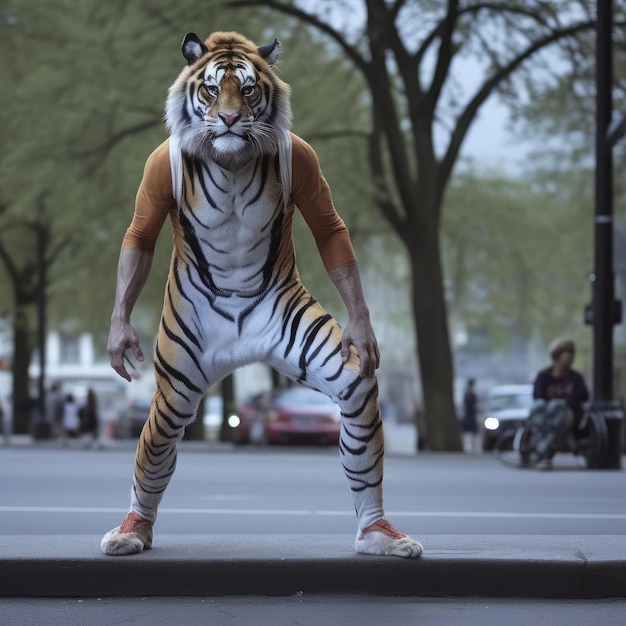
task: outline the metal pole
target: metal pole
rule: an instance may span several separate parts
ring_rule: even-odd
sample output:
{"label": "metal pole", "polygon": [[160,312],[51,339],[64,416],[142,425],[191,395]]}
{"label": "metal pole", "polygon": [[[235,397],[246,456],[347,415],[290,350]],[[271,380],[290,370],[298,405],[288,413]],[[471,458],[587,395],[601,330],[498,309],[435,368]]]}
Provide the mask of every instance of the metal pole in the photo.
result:
{"label": "metal pole", "polygon": [[613,401],[613,327],[615,318],[613,256],[613,173],[612,144],[610,136],[612,113],[612,0],[597,0],[596,52],[596,156],[595,183],[595,267],[593,287],[593,334],[594,338],[593,383],[593,395],[592,408],[601,412],[605,417],[608,433],[607,455],[600,465],[606,468],[621,468],[620,431],[623,421],[619,416],[615,419],[616,410]]}
{"label": "metal pole", "polygon": [[598,8],[596,40],[596,110],[597,120],[596,135],[595,206],[595,278],[593,286],[594,373],[593,385],[595,401],[611,401],[613,394],[613,283],[613,244],[612,151],[608,136],[608,131],[612,116],[612,103],[611,92],[612,82],[611,27],[612,21],[611,0],[598,0]]}

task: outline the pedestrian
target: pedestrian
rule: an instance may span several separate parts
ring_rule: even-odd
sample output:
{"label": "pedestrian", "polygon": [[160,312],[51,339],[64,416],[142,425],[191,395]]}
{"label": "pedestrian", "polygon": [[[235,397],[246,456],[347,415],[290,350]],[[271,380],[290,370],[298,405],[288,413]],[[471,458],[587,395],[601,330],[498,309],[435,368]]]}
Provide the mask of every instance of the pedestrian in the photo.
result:
{"label": "pedestrian", "polygon": [[[130,315],[150,271],[156,239],[168,215],[173,228],[174,246],[154,360],[157,391],[153,397],[150,414],[138,441],[130,511],[122,524],[105,535],[100,545],[106,554],[132,554],[150,547],[159,504],[173,473],[176,444],[194,418],[204,392],[242,365],[260,361],[272,366],[288,378],[323,391],[339,405],[343,415],[340,457],[352,494],[358,524],[355,548],[358,553],[419,557],[423,546],[394,528],[384,517],[382,487],[384,445],[375,369],[379,366],[379,352],[362,289],[358,267],[346,225],[337,213],[313,148],[291,132],[290,88],[271,70],[281,51],[278,40],[259,48],[239,33],[215,33],[204,42],[191,32],[183,41],[182,52],[188,63],[168,92],[165,117],[170,137],[149,156],[137,196],[135,215],[122,245],[108,347],[112,367],[129,382],[128,358],[144,359]],[[295,206],[301,211],[315,238],[327,271],[347,307],[348,321],[343,329],[308,292],[297,273],[292,227]]]}
{"label": "pedestrian", "polygon": [[537,457],[535,468],[543,470],[551,469],[553,457],[563,437],[569,433],[583,414],[583,403],[589,399],[589,393],[583,376],[572,368],[575,355],[575,342],[567,338],[557,338],[549,345],[549,353],[552,360],[552,365],[540,371],[536,376],[533,393],[534,401],[530,416],[533,447]]}
{"label": "pedestrian", "polygon": [[63,407],[62,425],[63,431],[63,445],[67,446],[69,438],[76,438],[80,436],[80,419],[79,414],[80,406],[72,394],[70,393],[65,396]]}
{"label": "pedestrian", "polygon": [[80,409],[79,414],[81,427],[81,431],[83,434],[91,437],[94,444],[97,441],[99,429],[98,418],[98,412],[96,396],[94,390],[90,388],[87,392],[85,403]]}
{"label": "pedestrian", "polygon": [[478,421],[477,423],[478,398],[475,389],[475,379],[471,378],[467,382],[463,397],[463,413],[461,421],[461,427],[463,439],[463,448],[464,452],[474,454],[479,453]]}
{"label": "pedestrian", "polygon": [[54,382],[46,395],[46,421],[50,424],[51,432],[51,437],[55,439],[63,436],[63,412],[64,398],[61,389],[60,383]]}

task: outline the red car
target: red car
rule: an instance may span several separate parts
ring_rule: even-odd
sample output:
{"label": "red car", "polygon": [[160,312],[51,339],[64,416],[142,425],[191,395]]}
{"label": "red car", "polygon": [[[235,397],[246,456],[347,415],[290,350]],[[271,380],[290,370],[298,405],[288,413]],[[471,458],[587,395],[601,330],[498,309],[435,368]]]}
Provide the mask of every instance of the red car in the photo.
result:
{"label": "red car", "polygon": [[240,423],[234,430],[233,439],[236,443],[261,442],[271,443],[312,442],[329,445],[338,444],[341,420],[339,407],[325,395],[308,387],[299,386],[282,389],[275,389],[266,396],[257,397],[251,402],[239,408]]}

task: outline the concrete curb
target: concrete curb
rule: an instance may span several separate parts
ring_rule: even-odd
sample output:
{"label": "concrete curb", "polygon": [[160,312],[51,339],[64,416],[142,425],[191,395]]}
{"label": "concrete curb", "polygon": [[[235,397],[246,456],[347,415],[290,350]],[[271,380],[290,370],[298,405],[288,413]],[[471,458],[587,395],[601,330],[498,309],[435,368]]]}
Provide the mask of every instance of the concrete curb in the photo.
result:
{"label": "concrete curb", "polygon": [[153,549],[138,555],[123,557],[107,557],[99,551],[100,536],[0,536],[0,595],[7,597],[63,597],[293,595],[300,593],[363,594],[426,597],[457,597],[602,598],[626,596],[626,536],[517,536],[436,535],[421,537],[427,549],[421,559],[414,560],[356,555],[352,549],[353,537],[346,535],[157,535]]}

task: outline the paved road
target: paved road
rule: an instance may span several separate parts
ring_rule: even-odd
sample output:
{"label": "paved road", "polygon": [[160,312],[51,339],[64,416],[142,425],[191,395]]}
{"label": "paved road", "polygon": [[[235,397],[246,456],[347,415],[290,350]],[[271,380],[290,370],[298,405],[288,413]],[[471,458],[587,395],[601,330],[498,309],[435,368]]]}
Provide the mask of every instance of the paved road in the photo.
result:
{"label": "paved road", "polygon": [[[622,471],[588,471],[576,468],[571,459],[563,457],[557,470],[543,473],[507,467],[491,456],[434,455],[410,456],[387,455],[385,471],[387,517],[411,535],[622,535],[626,526],[626,473]],[[353,533],[356,527],[350,497],[335,450],[303,448],[216,449],[181,446],[178,468],[162,504],[156,533],[196,534],[305,533]],[[47,534],[100,534],[118,524],[128,508],[133,451],[130,446],[123,450],[89,450],[45,448],[0,448],[0,535]]]}
{"label": "paved road", "polygon": [[65,626],[69,624],[87,624],[91,626],[123,624],[158,626],[209,624],[213,626],[281,626],[289,624],[304,626],[410,626],[483,626],[487,625],[532,626],[587,626],[594,623],[603,626],[623,626],[626,612],[626,600],[551,601],[547,600],[440,599],[338,596],[313,596],[282,598],[254,597],[189,598],[17,599],[0,599],[0,623],[4,626]]}

